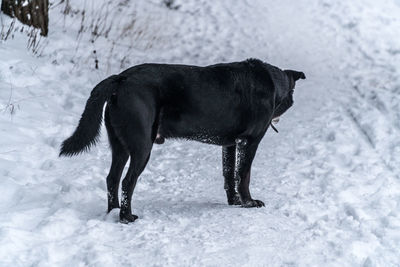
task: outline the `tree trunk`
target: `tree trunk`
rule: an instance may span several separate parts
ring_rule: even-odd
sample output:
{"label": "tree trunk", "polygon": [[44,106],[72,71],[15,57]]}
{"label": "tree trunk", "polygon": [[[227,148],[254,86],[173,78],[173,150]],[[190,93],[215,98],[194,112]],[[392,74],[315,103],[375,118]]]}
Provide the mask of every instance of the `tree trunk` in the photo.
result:
{"label": "tree trunk", "polygon": [[37,28],[41,29],[41,36],[47,36],[48,32],[48,11],[49,1],[47,0],[2,0],[1,9],[3,12],[11,17],[16,18],[24,24]]}

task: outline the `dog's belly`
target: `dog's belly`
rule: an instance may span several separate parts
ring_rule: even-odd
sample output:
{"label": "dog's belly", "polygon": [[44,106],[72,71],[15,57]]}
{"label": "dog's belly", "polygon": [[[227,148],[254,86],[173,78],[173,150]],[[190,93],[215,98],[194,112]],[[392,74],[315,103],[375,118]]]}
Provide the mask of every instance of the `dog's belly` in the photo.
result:
{"label": "dog's belly", "polygon": [[200,134],[196,134],[194,135],[178,136],[174,136],[166,137],[167,139],[170,138],[175,139],[173,138],[180,139],[191,140],[201,142],[207,144],[209,144],[221,146],[227,146],[234,145],[235,143],[235,138],[231,138],[222,136],[211,136]]}
{"label": "dog's belly", "polygon": [[208,144],[218,145],[221,146],[225,146],[234,145],[235,143],[235,138],[232,138],[224,136],[211,136],[200,133],[194,135],[179,137],[185,139],[197,141]]}
{"label": "dog's belly", "polygon": [[198,141],[204,143],[217,145],[224,146],[234,145],[237,134],[233,130],[222,127],[207,127],[207,125],[192,123],[197,121],[186,122],[182,121],[178,122],[173,120],[164,120],[160,123],[158,132],[162,136],[166,138],[171,138],[184,139]]}

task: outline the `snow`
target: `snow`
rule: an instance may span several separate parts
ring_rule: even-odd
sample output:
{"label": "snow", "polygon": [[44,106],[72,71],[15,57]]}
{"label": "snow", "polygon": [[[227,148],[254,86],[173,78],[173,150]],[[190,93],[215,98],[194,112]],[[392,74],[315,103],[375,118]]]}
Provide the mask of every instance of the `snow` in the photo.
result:
{"label": "snow", "polygon": [[[177,10],[166,9],[159,1],[102,1],[73,1],[70,15],[63,16],[64,5],[53,5],[50,10],[50,33],[47,39],[42,38],[36,55],[26,49],[26,33],[14,32],[14,38],[0,42],[0,266],[312,266],[398,266],[400,261],[400,38],[400,2],[396,0],[374,1],[370,0],[336,1],[321,0],[243,1],[174,1],[181,7]],[[106,190],[105,181],[111,158],[104,126],[100,143],[89,153],[72,158],[58,158],[59,144],[74,131],[90,90],[102,79],[131,65],[147,62],[187,63],[201,65],[240,60],[255,56],[277,66],[305,72],[308,79],[297,83],[294,106],[281,119],[278,125],[279,135],[270,130],[262,141],[252,168],[251,188],[253,197],[264,201],[266,208],[246,209],[227,205],[223,188],[221,148],[194,142],[168,140],[162,146],[154,146],[150,161],[140,178],[133,196],[133,211],[140,219],[129,225],[118,223],[118,209],[106,215]],[[106,14],[108,20],[99,22],[98,35],[91,35],[97,20]],[[1,13],[2,24],[7,25],[12,21]],[[99,60],[99,69],[95,70],[95,59]]]}

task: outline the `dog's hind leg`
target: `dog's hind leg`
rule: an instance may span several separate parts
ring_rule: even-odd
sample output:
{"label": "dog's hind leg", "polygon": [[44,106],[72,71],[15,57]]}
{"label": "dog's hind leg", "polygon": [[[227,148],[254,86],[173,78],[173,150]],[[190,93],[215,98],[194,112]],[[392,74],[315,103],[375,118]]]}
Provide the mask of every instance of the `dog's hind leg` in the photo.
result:
{"label": "dog's hind leg", "polygon": [[222,149],[223,177],[224,175],[224,188],[226,192],[227,196],[227,200],[229,205],[240,205],[241,203],[239,195],[236,191],[235,171],[236,151],[236,146],[234,145],[232,146],[223,146]]}
{"label": "dog's hind leg", "polygon": [[122,182],[122,193],[121,200],[120,221],[123,223],[127,223],[135,221],[138,217],[131,212],[131,205],[132,195],[137,182],[138,178],[144,169],[150,157],[152,147],[157,131],[157,125],[153,125],[155,118],[149,120],[148,118],[151,117],[152,112],[146,112],[144,109],[141,114],[131,116],[128,123],[123,131],[123,139],[129,149],[130,159],[130,165],[126,176]]}
{"label": "dog's hind leg", "polygon": [[125,165],[129,157],[129,154],[127,150],[120,141],[117,136],[111,124],[109,111],[109,107],[106,105],[105,114],[105,120],[104,118],[106,129],[107,129],[108,137],[112,152],[112,161],[110,171],[108,175],[106,180],[107,184],[108,206],[108,212],[115,208],[119,208],[118,190],[121,176]]}
{"label": "dog's hind leg", "polygon": [[127,223],[135,221],[139,217],[132,214],[131,205],[132,195],[137,182],[138,178],[144,169],[148,161],[150,156],[150,152],[152,143],[150,145],[146,145],[146,148],[139,152],[139,151],[131,153],[131,157],[130,166],[126,175],[122,182],[122,191],[120,217],[120,221],[123,223]]}

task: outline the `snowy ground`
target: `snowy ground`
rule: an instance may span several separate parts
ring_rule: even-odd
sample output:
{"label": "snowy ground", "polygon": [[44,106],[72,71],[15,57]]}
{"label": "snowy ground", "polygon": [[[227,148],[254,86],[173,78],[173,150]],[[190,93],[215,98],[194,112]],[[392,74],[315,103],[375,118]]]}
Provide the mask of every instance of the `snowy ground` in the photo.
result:
{"label": "snowy ground", "polygon": [[[228,266],[400,266],[400,31],[400,2],[392,0],[330,1],[326,0],[278,1],[248,0],[240,1],[175,1],[182,6],[177,10],[168,10],[156,1],[111,1],[103,5],[87,0],[80,6],[75,0],[73,10],[84,7],[87,12],[84,22],[79,11],[65,17],[61,15],[62,5],[51,8],[50,37],[40,45],[41,58],[26,51],[26,38],[20,32],[0,46],[0,266]],[[131,65],[143,62],[168,62],[204,65],[217,62],[241,60],[249,57],[257,57],[280,67],[304,71],[308,79],[297,84],[294,106],[281,120],[278,126],[280,133],[268,132],[259,149],[253,166],[251,187],[254,197],[265,201],[266,208],[246,209],[227,206],[223,186],[220,148],[193,142],[173,141],[154,147],[150,161],[140,179],[133,196],[133,211],[141,218],[130,225],[118,224],[118,210],[106,215],[106,194],[105,179],[110,163],[110,154],[104,129],[100,144],[89,153],[72,159],[57,158],[60,142],[73,132],[91,89],[100,80]],[[112,10],[96,36],[90,36],[90,24],[108,10]],[[99,70],[93,69],[96,56],[99,61]],[[3,23],[8,25],[9,19],[1,15]],[[133,27],[131,17],[136,17]]]}

